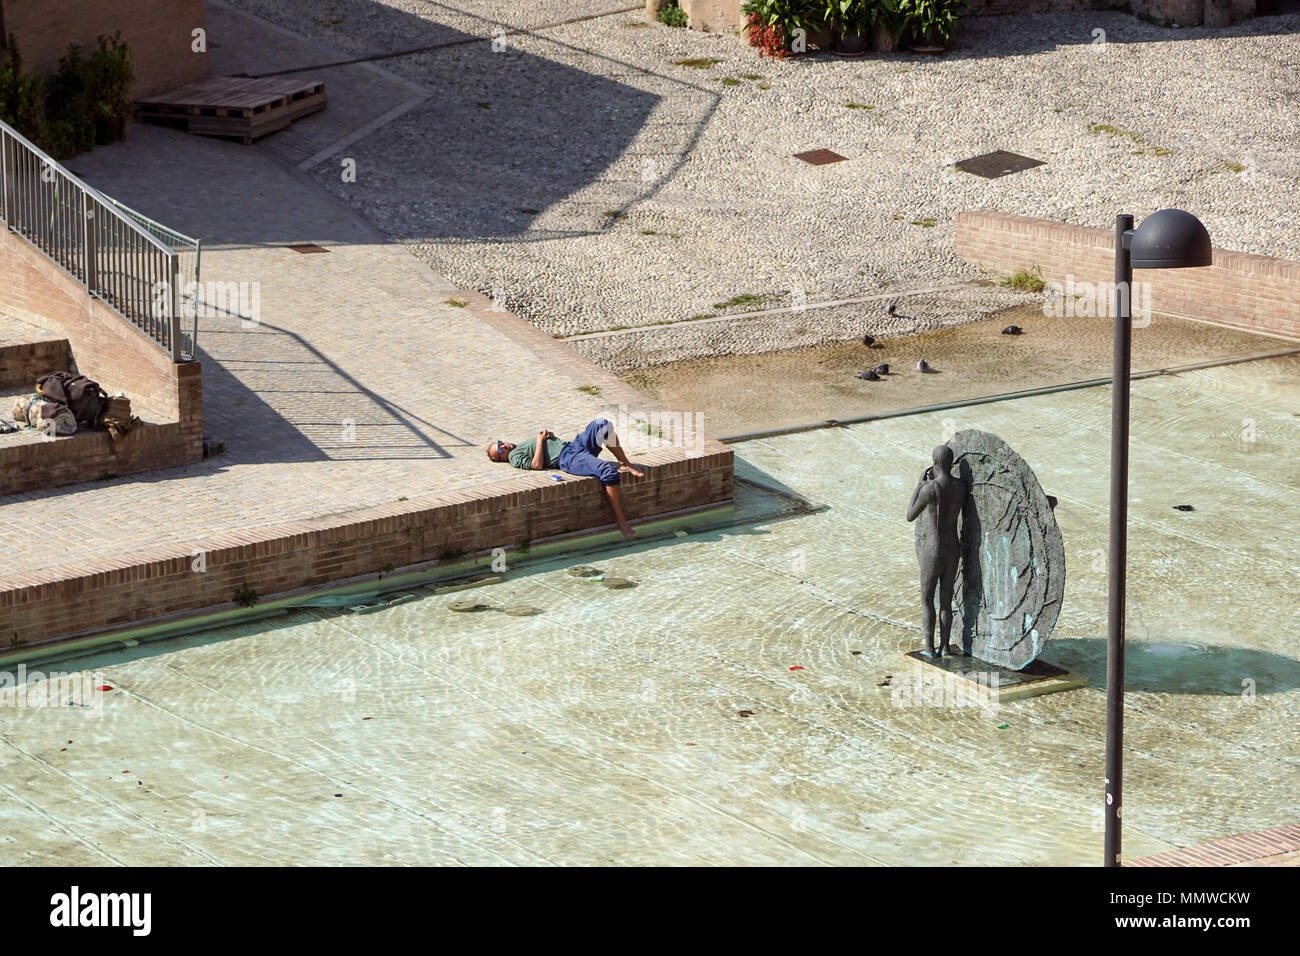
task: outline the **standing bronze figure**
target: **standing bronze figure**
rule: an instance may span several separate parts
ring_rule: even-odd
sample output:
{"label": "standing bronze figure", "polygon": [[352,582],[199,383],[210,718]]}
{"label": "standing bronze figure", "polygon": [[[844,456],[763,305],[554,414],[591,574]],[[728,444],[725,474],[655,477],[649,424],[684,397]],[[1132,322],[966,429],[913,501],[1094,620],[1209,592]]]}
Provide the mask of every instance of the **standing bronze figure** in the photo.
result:
{"label": "standing bronze figure", "polygon": [[[933,449],[933,464],[920,478],[908,506],[907,517],[908,522],[923,518],[916,540],[916,549],[920,570],[923,627],[927,647],[921,654],[931,658],[953,653],[950,642],[953,614],[953,594],[962,552],[959,541],[958,524],[967,496],[966,484],[952,475],[953,451],[946,443]],[[936,651],[934,642],[936,589],[939,603],[940,645]]]}

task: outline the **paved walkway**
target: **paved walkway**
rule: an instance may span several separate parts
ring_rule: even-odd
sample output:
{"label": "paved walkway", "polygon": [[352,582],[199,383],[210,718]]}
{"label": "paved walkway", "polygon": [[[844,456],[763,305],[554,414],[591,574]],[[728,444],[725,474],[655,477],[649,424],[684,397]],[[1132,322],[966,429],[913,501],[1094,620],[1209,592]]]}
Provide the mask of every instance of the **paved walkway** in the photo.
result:
{"label": "paved walkway", "polygon": [[[254,283],[260,294],[260,325],[229,316],[202,318],[198,343],[204,376],[204,423],[207,436],[225,443],[226,455],[193,466],[7,498],[0,506],[0,579],[50,565],[50,538],[60,540],[59,564],[81,565],[112,554],[140,552],[161,541],[201,544],[205,536],[476,486],[491,497],[494,483],[520,473],[488,462],[482,449],[493,436],[519,441],[545,426],[565,436],[620,402],[644,408],[637,393],[520,319],[446,304],[453,296],[472,300],[397,245],[388,242],[293,166],[413,95],[411,85],[366,66],[321,71],[331,100],[328,109],[253,147],[142,125],[132,126],[127,142],[80,156],[69,165],[95,186],[168,225],[203,238],[202,276],[205,281]],[[213,10],[214,74],[322,60],[321,55],[252,20],[222,14]],[[327,254],[298,254],[284,246],[305,241],[323,245]],[[595,385],[600,397],[578,388]]]}
{"label": "paved walkway", "polygon": [[1300,824],[1290,824],[1252,833],[1237,835],[1197,846],[1168,851],[1126,862],[1126,866],[1156,867],[1223,866],[1300,866]]}

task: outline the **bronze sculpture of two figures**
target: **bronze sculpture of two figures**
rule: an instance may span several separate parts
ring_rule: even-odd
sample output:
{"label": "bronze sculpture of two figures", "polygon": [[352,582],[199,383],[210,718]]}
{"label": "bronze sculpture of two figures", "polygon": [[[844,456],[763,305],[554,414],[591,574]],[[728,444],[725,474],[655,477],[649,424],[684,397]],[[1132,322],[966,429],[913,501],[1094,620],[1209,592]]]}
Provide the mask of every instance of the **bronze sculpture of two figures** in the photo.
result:
{"label": "bronze sculpture of two figures", "polygon": [[[937,658],[956,653],[952,644],[954,623],[960,630],[961,653],[1010,670],[1021,670],[1039,655],[1056,621],[1063,595],[1065,565],[1063,544],[1053,511],[1055,500],[1046,496],[1029,466],[995,434],[967,429],[933,450],[933,464],[918,480],[907,509],[907,521],[916,523],[916,552],[920,569],[923,632],[927,643],[922,656]],[[939,625],[939,644],[935,644],[936,617]]]}

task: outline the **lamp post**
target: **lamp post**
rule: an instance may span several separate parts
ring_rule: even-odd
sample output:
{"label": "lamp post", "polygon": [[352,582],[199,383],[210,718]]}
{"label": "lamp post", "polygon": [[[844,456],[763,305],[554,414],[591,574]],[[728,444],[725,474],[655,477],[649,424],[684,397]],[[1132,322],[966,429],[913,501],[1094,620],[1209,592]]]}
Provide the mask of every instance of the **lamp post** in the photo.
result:
{"label": "lamp post", "polygon": [[1130,411],[1131,331],[1131,287],[1133,270],[1201,267],[1213,264],[1209,232],[1195,216],[1180,210],[1163,208],[1145,219],[1136,230],[1132,215],[1116,216],[1116,241],[1112,392],[1110,530],[1109,534],[1106,746],[1105,867],[1119,866],[1121,849],[1123,700],[1124,682],[1128,459]]}

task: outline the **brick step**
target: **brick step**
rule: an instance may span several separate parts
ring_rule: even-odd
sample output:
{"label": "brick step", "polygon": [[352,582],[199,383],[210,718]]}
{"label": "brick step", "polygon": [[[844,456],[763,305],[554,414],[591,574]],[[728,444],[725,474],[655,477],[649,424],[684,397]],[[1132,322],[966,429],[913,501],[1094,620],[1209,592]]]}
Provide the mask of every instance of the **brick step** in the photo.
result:
{"label": "brick step", "polygon": [[0,314],[0,392],[28,390],[33,392],[36,379],[49,372],[71,369],[71,353],[68,340],[6,315]]}

